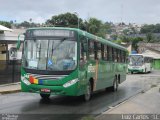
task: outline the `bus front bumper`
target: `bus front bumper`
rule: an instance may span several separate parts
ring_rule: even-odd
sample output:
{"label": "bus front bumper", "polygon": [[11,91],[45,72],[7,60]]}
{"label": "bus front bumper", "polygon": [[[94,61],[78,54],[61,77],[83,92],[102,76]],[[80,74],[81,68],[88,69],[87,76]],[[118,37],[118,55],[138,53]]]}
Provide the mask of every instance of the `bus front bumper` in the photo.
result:
{"label": "bus front bumper", "polygon": [[[75,96],[79,96],[78,95],[77,83],[76,83],[73,85],[66,88],[65,88],[62,86],[49,86],[43,85],[33,84],[27,85],[23,82],[21,80],[21,88],[22,92],[26,92],[37,93],[42,93],[46,94],[59,95]],[[48,91],[46,92],[45,92],[41,90],[45,90],[44,89]]]}
{"label": "bus front bumper", "polygon": [[144,72],[144,70],[142,69],[128,69],[128,72]]}

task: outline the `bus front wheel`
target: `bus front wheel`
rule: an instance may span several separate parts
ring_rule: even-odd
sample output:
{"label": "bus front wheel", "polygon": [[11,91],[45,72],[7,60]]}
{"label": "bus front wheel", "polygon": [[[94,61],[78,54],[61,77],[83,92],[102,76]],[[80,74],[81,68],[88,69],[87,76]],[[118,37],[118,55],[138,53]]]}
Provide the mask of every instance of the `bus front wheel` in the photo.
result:
{"label": "bus front wheel", "polygon": [[91,83],[89,82],[86,87],[86,93],[84,95],[84,99],[85,101],[89,101],[91,98],[92,91],[91,88]]}
{"label": "bus front wheel", "polygon": [[41,98],[44,99],[49,99],[50,95],[51,94],[46,94],[40,93]]}

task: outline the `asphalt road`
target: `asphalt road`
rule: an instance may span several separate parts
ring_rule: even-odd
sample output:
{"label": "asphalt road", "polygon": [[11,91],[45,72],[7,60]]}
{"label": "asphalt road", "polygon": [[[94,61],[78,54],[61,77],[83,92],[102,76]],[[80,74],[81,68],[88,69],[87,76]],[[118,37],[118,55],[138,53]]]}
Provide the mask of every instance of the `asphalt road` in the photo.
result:
{"label": "asphalt road", "polygon": [[71,119],[67,116],[73,117],[75,115],[79,116],[79,118],[86,115],[96,115],[100,114],[105,111],[131,97],[139,93],[139,92],[143,92],[149,89],[152,85],[156,85],[160,80],[160,78],[159,71],[153,71],[152,73],[144,74],[134,74],[132,75],[128,74],[127,76],[127,80],[121,84],[119,85],[119,89],[117,92],[113,92],[102,90],[95,93],[94,94],[90,102],[83,102],[83,99],[80,97],[72,97],[52,96],[49,101],[43,101],[38,94],[26,93],[18,93],[12,94],[0,95],[0,113],[4,113],[3,114],[0,118],[4,116],[4,118],[6,113],[11,114],[19,114],[20,118],[25,119],[29,119],[28,116],[34,116],[35,114],[35,117],[39,116],[40,120],[48,120],[51,118],[55,118],[59,119],[59,117]]}

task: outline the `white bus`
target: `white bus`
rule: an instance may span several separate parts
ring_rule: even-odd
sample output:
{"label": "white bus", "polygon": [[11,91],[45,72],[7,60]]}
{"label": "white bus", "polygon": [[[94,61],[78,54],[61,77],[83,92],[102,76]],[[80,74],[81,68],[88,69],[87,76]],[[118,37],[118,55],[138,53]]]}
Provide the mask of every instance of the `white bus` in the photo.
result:
{"label": "white bus", "polygon": [[151,72],[152,68],[152,58],[144,55],[142,54],[130,54],[129,57],[128,72],[130,72],[132,75],[135,71],[137,73],[141,72],[142,73],[147,73]]}

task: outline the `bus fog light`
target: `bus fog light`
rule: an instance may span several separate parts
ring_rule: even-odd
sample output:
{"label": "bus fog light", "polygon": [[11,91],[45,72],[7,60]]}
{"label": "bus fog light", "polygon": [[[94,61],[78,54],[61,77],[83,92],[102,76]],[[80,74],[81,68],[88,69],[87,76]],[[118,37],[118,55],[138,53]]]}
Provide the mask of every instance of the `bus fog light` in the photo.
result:
{"label": "bus fog light", "polygon": [[77,77],[76,79],[71,80],[64,84],[63,87],[67,88],[68,87],[74,84],[79,81]]}
{"label": "bus fog light", "polygon": [[31,84],[25,77],[21,76],[21,79],[23,82],[24,83],[27,85],[30,85]]}

